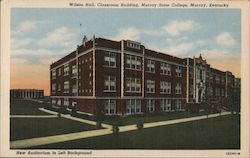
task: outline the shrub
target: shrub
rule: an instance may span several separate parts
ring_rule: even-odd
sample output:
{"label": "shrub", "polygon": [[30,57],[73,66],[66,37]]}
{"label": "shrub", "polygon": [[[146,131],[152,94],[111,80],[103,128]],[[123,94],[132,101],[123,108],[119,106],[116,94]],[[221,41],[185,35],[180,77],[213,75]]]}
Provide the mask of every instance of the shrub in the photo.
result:
{"label": "shrub", "polygon": [[98,129],[102,128],[102,122],[101,121],[97,121],[96,124],[96,128]]}
{"label": "shrub", "polygon": [[114,134],[119,132],[119,126],[117,125],[113,125],[113,126],[112,130]]}
{"label": "shrub", "polygon": [[137,129],[139,130],[143,128],[144,127],[143,122],[139,122],[138,124],[137,122]]}

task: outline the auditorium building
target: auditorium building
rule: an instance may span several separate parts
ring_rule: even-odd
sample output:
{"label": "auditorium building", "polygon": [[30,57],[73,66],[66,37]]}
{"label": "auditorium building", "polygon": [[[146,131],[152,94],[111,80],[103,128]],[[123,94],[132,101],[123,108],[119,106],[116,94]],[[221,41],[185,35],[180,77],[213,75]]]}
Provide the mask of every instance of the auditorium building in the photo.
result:
{"label": "auditorium building", "polygon": [[38,89],[11,89],[10,92],[11,99],[39,99],[44,98],[44,90]]}
{"label": "auditorium building", "polygon": [[51,102],[53,106],[62,107],[69,109],[75,108],[77,111],[89,114],[94,114],[100,111],[108,115],[120,115],[139,114],[147,112],[159,112],[180,111],[185,110],[193,103],[200,104],[207,89],[212,96],[212,101],[217,102],[219,98],[228,96],[229,89],[234,86],[234,75],[228,71],[221,71],[211,67],[201,55],[197,57],[189,58],[181,58],[156,51],[148,49],[145,46],[138,42],[127,40],[115,41],[107,39],[94,37],[88,41],[85,36],[82,43],[73,51],[67,55],[50,65],[50,82]]}

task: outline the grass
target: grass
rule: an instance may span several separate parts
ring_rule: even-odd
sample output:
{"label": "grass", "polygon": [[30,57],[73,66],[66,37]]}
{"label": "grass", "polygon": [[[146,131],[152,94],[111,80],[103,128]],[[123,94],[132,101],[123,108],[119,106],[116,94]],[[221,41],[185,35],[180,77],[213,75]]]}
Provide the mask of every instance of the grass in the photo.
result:
{"label": "grass", "polygon": [[78,132],[97,129],[95,128],[97,127],[90,125],[62,118],[54,117],[56,118],[11,118],[10,121],[10,131],[11,141],[38,137],[49,136],[53,135],[70,133],[74,132]]}
{"label": "grass", "polygon": [[123,117],[115,117],[107,119],[104,121],[103,122],[108,124],[117,125],[127,125],[136,124],[140,122],[146,123],[150,122],[154,122],[161,121],[177,119],[184,118],[192,117],[197,116],[206,115],[206,113],[207,112],[203,111],[198,113],[182,112],[173,112],[161,113],[145,115],[134,115]]}
{"label": "grass", "polygon": [[144,129],[133,131],[90,138],[64,142],[41,146],[33,148],[54,149],[240,149],[240,121],[239,116],[234,116],[228,115],[219,117],[196,121],[177,124]]}
{"label": "grass", "polygon": [[39,108],[43,107],[43,104],[28,100],[11,100],[10,105],[10,114],[13,115],[49,115],[48,113],[41,111],[37,108]]}

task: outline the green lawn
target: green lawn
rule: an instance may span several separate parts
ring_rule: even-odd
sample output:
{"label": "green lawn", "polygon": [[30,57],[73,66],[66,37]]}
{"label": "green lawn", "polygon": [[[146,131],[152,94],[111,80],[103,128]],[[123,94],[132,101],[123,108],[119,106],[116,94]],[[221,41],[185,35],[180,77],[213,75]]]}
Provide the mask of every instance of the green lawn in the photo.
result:
{"label": "green lawn", "polygon": [[134,115],[123,117],[118,117],[112,118],[112,117],[103,121],[104,123],[116,125],[127,125],[136,124],[139,122],[145,122],[143,123],[153,122],[169,120],[184,118],[192,117],[197,116],[206,115],[206,112],[204,111],[197,113],[193,113],[182,111],[184,112],[169,112],[165,113],[151,114],[149,116],[141,115]]}
{"label": "green lawn", "polygon": [[35,102],[36,101],[24,100],[11,100],[10,105],[10,114],[13,115],[49,115],[48,113],[38,110],[38,108],[43,107],[43,104]]}
{"label": "green lawn", "polygon": [[97,127],[90,125],[62,118],[54,117],[56,118],[11,118],[10,121],[10,134],[11,138],[10,139],[11,141],[16,140],[31,138],[46,136],[50,136],[53,135],[70,133],[74,132],[78,132],[97,129],[95,128]]}
{"label": "green lawn", "polygon": [[33,148],[58,149],[240,149],[240,121],[239,116],[234,116],[228,115],[219,117],[196,121],[177,124],[173,125],[163,126],[139,130],[127,132],[96,137],[65,142],[35,147]]}

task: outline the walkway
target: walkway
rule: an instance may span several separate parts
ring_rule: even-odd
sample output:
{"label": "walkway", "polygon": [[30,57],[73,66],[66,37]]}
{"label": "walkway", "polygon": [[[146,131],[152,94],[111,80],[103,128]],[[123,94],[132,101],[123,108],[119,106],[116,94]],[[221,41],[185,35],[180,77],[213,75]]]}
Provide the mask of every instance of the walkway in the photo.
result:
{"label": "walkway", "polygon": [[[109,129],[104,129],[88,131],[65,134],[53,136],[44,137],[36,138],[21,140],[13,141],[10,143],[10,147],[13,148],[26,148],[43,145],[52,144],[62,142],[75,140],[80,139],[93,137],[98,136],[107,135],[112,133],[112,128],[107,128]],[[206,115],[202,115],[204,116],[199,116],[187,118],[173,120],[169,120],[156,122],[146,123],[144,124],[144,128],[150,128],[154,127],[167,125],[181,123],[193,121],[198,120],[206,119],[207,117]],[[134,130],[138,130],[137,129],[136,125],[130,125],[126,126],[123,126],[119,127],[120,131],[118,132],[125,132]],[[220,114],[210,114],[208,117],[211,118],[220,116]],[[221,115],[227,115],[231,113],[229,112],[223,112],[225,113],[221,113]]]}
{"label": "walkway", "polygon": [[53,115],[10,115],[10,118],[54,118],[59,116]]}

